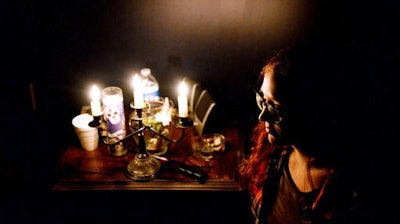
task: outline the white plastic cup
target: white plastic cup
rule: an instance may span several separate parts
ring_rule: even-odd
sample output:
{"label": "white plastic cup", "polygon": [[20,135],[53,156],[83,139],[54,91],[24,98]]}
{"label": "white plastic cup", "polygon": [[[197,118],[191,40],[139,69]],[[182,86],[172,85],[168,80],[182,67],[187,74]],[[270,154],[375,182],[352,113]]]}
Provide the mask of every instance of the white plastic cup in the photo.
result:
{"label": "white plastic cup", "polygon": [[90,122],[93,121],[93,117],[86,113],[85,114],[81,114],[76,116],[72,119],[72,123],[74,127],[75,132],[83,149],[88,151],[92,151],[98,148],[99,142],[99,137],[97,128],[91,127],[89,125]]}

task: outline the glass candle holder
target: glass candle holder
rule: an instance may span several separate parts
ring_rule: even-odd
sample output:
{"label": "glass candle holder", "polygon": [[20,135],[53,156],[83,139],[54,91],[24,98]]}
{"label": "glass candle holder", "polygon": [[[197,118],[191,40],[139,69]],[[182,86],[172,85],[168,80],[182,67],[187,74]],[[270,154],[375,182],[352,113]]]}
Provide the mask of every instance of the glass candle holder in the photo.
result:
{"label": "glass candle holder", "polygon": [[[114,143],[119,141],[126,136],[125,119],[124,106],[123,93],[121,88],[115,86],[105,87],[102,91],[103,112],[103,118],[107,125],[107,139],[109,143]],[[126,154],[128,150],[124,146],[122,141],[120,143],[113,145],[108,148],[111,155],[116,156],[122,156]]]}

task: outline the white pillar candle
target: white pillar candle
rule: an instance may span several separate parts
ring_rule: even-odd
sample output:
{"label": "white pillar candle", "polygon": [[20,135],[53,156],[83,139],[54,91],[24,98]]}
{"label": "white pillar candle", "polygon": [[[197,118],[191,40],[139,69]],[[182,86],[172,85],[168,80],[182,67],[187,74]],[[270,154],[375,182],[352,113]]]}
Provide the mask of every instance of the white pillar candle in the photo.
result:
{"label": "white pillar candle", "polygon": [[90,103],[91,107],[92,116],[100,116],[102,113],[100,101],[100,91],[95,84],[94,86],[93,84],[90,94],[92,99]]}
{"label": "white pillar candle", "polygon": [[140,77],[136,74],[135,74],[132,80],[133,92],[134,100],[134,104],[135,108],[143,108],[144,106],[144,94],[143,90],[142,81]]}
{"label": "white pillar candle", "polygon": [[186,84],[182,81],[178,89],[178,113],[180,117],[188,117],[188,103],[187,94],[188,90]]}

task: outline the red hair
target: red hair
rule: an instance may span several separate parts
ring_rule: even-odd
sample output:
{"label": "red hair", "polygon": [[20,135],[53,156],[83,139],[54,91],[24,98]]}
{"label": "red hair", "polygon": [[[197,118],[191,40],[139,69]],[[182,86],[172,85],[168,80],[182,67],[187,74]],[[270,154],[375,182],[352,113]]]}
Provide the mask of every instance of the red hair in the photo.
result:
{"label": "red hair", "polygon": [[265,127],[263,122],[259,122],[253,130],[251,140],[251,152],[249,157],[243,160],[239,167],[239,182],[242,188],[242,189],[246,189],[253,195],[259,190],[261,190],[264,183],[267,177],[267,169],[269,160],[274,151],[276,150],[277,146],[271,145],[268,141],[268,137],[265,131]]}

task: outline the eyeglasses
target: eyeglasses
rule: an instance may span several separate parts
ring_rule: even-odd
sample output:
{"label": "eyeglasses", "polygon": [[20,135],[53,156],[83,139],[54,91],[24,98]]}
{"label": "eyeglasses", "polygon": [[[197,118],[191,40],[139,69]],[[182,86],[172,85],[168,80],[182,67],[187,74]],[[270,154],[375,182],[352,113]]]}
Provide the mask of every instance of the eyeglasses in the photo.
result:
{"label": "eyeglasses", "polygon": [[256,94],[256,100],[257,104],[261,111],[261,115],[263,115],[265,116],[267,112],[270,120],[275,123],[278,124],[282,121],[282,117],[280,112],[276,105],[271,104],[267,102],[260,91],[257,91]]}

